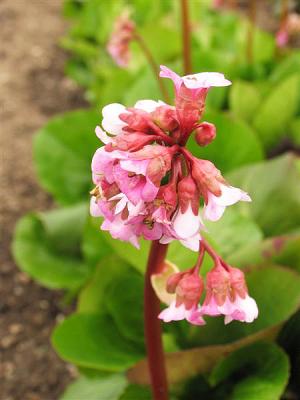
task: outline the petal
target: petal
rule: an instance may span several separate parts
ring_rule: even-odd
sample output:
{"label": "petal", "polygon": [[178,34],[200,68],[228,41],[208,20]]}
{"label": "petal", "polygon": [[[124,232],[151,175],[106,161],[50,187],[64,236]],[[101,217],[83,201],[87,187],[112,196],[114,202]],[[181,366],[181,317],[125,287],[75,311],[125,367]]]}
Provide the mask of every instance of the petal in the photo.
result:
{"label": "petal", "polygon": [[231,81],[227,80],[223,74],[222,73],[214,72],[202,72],[204,73],[200,73],[191,75],[187,75],[182,78],[183,81],[186,87],[190,89],[194,89],[214,87],[220,87],[227,86],[231,85]]}
{"label": "petal", "polygon": [[164,102],[159,100],[159,101],[150,100],[144,99],[146,100],[140,100],[135,103],[134,108],[140,109],[147,112],[152,112],[157,108],[160,106],[165,105],[165,103]]}
{"label": "petal", "polygon": [[100,126],[96,126],[95,131],[95,132],[97,136],[104,144],[108,144],[108,143],[112,142],[112,138],[107,135],[105,131],[102,130]]}
{"label": "petal", "polygon": [[103,119],[102,124],[103,128],[109,133],[115,135],[117,135],[123,132],[122,129],[126,124],[126,123],[120,120],[119,115],[122,113],[127,112],[125,107],[121,104],[117,103],[113,103],[104,107],[102,110]]}
{"label": "petal", "polygon": [[161,65],[160,68],[160,72],[159,76],[164,78],[168,78],[172,80],[175,86],[177,92],[179,90],[181,85],[183,81],[181,77],[176,73],[170,69],[163,65]]}
{"label": "petal", "polygon": [[180,239],[180,243],[187,248],[193,251],[199,251],[199,249],[201,237],[199,233],[197,233],[197,234],[189,238],[185,239]]}
{"label": "petal", "polygon": [[173,221],[173,227],[176,233],[180,238],[185,239],[193,236],[199,231],[201,223],[200,220],[199,215],[195,215],[192,210],[191,204],[190,203],[187,209],[184,213],[182,213],[180,207],[178,210]]}
{"label": "petal", "polygon": [[94,217],[97,217],[102,216],[102,213],[96,201],[96,197],[94,196],[92,196],[90,200],[90,215]]}

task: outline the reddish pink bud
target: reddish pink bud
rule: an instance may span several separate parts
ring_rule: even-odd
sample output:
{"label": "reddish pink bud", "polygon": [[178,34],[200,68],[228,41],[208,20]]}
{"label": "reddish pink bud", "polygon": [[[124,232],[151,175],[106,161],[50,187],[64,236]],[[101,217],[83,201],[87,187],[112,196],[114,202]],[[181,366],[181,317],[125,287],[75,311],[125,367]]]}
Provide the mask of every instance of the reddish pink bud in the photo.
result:
{"label": "reddish pink bud", "polygon": [[148,121],[150,120],[150,115],[146,112],[142,110],[138,109],[131,108],[127,110],[131,112],[129,113],[121,113],[119,116],[120,120],[126,123],[131,130],[147,133],[149,130],[149,125]]}
{"label": "reddish pink bud", "polygon": [[186,309],[190,309],[198,304],[203,291],[204,285],[202,277],[200,276],[191,269],[184,272],[177,273],[170,276],[167,282],[167,291],[170,293],[176,293],[176,306],[184,305]]}
{"label": "reddish pink bud", "polygon": [[182,213],[185,213],[189,206],[190,205],[191,205],[193,213],[198,216],[199,204],[199,194],[196,183],[195,182],[193,178],[189,175],[188,176],[181,179],[179,183],[178,184],[178,195],[180,207]]}
{"label": "reddish pink bud", "polygon": [[219,306],[224,304],[226,298],[230,292],[230,275],[222,266],[218,265],[213,268],[212,270],[207,273],[206,278],[206,287],[207,293],[205,301],[205,303],[210,302],[212,295]]}
{"label": "reddish pink bud", "polygon": [[207,160],[203,160],[194,158],[192,166],[192,175],[197,185],[200,192],[203,196],[206,203],[208,199],[208,192],[212,193],[216,196],[220,196],[222,193],[220,185],[221,183],[225,183],[225,181],[221,174],[221,172],[217,169],[213,163]]}
{"label": "reddish pink bud", "polygon": [[177,205],[177,194],[176,187],[175,183],[171,182],[169,182],[169,183],[165,185],[160,187],[157,197],[158,201],[161,201],[167,205],[173,212]]}
{"label": "reddish pink bud", "polygon": [[230,278],[231,282],[232,289],[242,298],[245,298],[248,293],[248,291],[246,283],[244,274],[241,270],[237,268],[229,267]]}
{"label": "reddish pink bud", "polygon": [[181,272],[177,273],[170,275],[167,281],[166,285],[166,289],[168,293],[175,293],[177,287],[180,280],[182,279],[184,272]]}
{"label": "reddish pink bud", "polygon": [[154,135],[148,135],[143,133],[135,132],[126,133],[119,135],[114,138],[113,142],[109,143],[105,146],[105,150],[110,152],[117,149],[124,151],[137,151],[141,149],[146,145],[158,138]]}
{"label": "reddish pink bud", "polygon": [[205,146],[212,142],[215,139],[216,135],[216,129],[215,125],[207,122],[202,122],[195,131],[195,138],[197,143],[201,146]]}
{"label": "reddish pink bud", "polygon": [[166,131],[172,131],[178,127],[178,123],[176,117],[176,113],[175,108],[167,105],[165,106],[161,106],[156,108],[151,114],[154,121],[160,128]]}

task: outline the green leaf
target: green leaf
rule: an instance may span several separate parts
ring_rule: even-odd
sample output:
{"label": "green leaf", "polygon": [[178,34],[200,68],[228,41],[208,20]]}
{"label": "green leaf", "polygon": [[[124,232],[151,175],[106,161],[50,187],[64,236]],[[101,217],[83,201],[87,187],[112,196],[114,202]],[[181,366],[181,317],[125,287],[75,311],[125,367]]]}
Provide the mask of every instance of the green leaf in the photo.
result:
{"label": "green leaf", "polygon": [[65,319],[60,325],[55,328],[52,338],[52,342],[55,349],[62,358],[79,366],[107,371],[118,372],[130,367],[144,355],[132,342],[125,340],[110,317],[106,315],[96,314],[75,314]]}
{"label": "green leaf", "polygon": [[228,176],[228,181],[233,185],[241,188],[249,193],[252,199],[252,203],[241,203],[235,206],[238,209],[245,215],[251,216],[262,229],[267,236],[273,236],[283,234],[299,227],[300,219],[300,188],[299,184],[300,174],[297,164],[297,158],[290,153],[266,162],[242,168],[234,172]]}
{"label": "green leaf", "polygon": [[239,80],[241,81],[235,81],[231,89],[230,88],[229,101],[230,109],[237,117],[245,120],[251,122],[259,105],[261,101],[260,93],[254,85],[248,82]]}
{"label": "green leaf", "polygon": [[264,101],[256,114],[253,124],[257,130],[266,149],[270,150],[273,146],[277,144],[280,139],[287,135],[287,128],[290,120],[295,114],[298,106],[299,96],[299,74],[295,74],[290,76],[274,88]]}
{"label": "green leaf", "polygon": [[123,275],[129,270],[133,271],[124,260],[113,254],[99,259],[97,267],[91,279],[85,287],[81,291],[79,295],[77,308],[79,313],[98,313],[105,308],[106,311],[107,299],[107,293],[108,289],[114,280]]}
{"label": "green leaf", "polygon": [[152,395],[149,386],[145,386],[135,385],[131,384],[133,385],[128,385],[124,393],[120,398],[120,400],[152,400]]}
{"label": "green leaf", "polygon": [[[193,138],[189,141],[188,146],[189,150],[196,156],[202,158],[210,160],[215,163],[218,168],[222,170],[223,173],[243,165],[248,164],[262,160],[264,156],[261,145],[254,132],[246,123],[237,119],[233,116],[227,115],[220,113],[205,113],[204,119],[216,125],[217,131],[216,139],[208,146],[204,148],[198,146]],[[233,149],[237,149],[234,153],[234,158],[233,155]]]}
{"label": "green leaf", "polygon": [[91,177],[90,166],[92,157],[94,152],[101,144],[94,133],[95,127],[99,122],[100,116],[98,112],[91,110],[80,110],[66,113],[51,120],[40,130],[35,138],[34,145],[34,157],[39,178],[44,188],[52,194],[59,203],[68,204],[80,201],[88,198],[88,193],[91,186]]}
{"label": "green leaf", "polygon": [[299,234],[290,234],[292,235],[287,235],[268,238],[255,245],[251,244],[232,253],[228,260],[230,262],[240,267],[247,267],[253,265],[263,264],[270,261],[276,264],[289,267],[300,272],[300,238]]}
{"label": "green leaf", "polygon": [[219,362],[214,369],[210,377],[210,381],[214,386],[231,378],[231,388],[227,388],[227,400],[255,400],[259,399],[270,400],[279,400],[287,384],[289,375],[289,361],[287,356],[284,351],[274,344],[268,343],[257,343],[252,345],[238,350]]}
{"label": "green leaf", "polygon": [[106,377],[94,378],[90,378],[82,376],[68,386],[66,390],[60,399],[61,400],[118,400],[123,393],[126,388],[127,384],[127,380],[123,374],[114,374]]}
{"label": "green leaf", "polygon": [[[123,271],[123,274],[113,280],[112,284],[110,285],[106,294],[106,302],[108,311],[112,317],[122,335],[130,340],[143,345],[137,347],[144,348],[143,299],[143,277],[133,269],[128,269],[127,271]],[[124,307],[125,307],[131,312],[124,312]]]}
{"label": "green leaf", "polygon": [[31,213],[20,219],[17,225],[12,247],[15,260],[19,267],[44,286],[57,289],[77,289],[85,282],[91,273],[91,269],[87,266],[78,250],[83,228],[83,223],[86,213],[86,205],[78,205],[74,207],[39,214]]}

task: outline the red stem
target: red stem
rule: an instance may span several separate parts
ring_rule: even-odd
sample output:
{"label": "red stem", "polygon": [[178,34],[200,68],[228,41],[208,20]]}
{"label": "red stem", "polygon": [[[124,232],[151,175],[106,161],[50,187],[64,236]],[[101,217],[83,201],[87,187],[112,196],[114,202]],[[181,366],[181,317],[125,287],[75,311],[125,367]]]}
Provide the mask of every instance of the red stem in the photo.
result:
{"label": "red stem", "polygon": [[189,13],[188,0],[181,0],[182,25],[182,33],[183,53],[184,75],[191,74],[192,72],[191,49],[191,28],[189,18]]}
{"label": "red stem", "polygon": [[168,400],[168,388],[165,364],[163,349],[161,323],[158,317],[160,310],[160,302],[155,293],[152,287],[151,280],[151,275],[159,272],[163,264],[167,251],[167,245],[160,244],[158,241],[153,241],[151,247],[149,255],[145,277],[144,298],[144,318],[145,336],[148,360],[148,364],[152,386],[153,400]]}

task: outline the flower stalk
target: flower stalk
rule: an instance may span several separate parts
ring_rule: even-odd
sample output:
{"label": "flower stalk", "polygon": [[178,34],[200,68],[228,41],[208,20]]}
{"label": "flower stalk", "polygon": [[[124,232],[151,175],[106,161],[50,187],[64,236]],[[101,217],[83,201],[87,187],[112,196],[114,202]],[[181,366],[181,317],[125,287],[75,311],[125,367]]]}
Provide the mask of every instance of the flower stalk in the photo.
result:
{"label": "flower stalk", "polygon": [[167,251],[168,245],[161,244],[157,241],[153,241],[151,245],[145,277],[144,294],[144,317],[145,337],[148,360],[148,364],[152,387],[153,399],[156,400],[168,400],[168,389],[165,364],[161,332],[161,322],[157,317],[160,311],[160,302],[155,293],[152,287],[151,280],[151,275],[159,272],[163,264]]}
{"label": "flower stalk", "polygon": [[193,73],[192,72],[191,49],[191,29],[189,17],[189,13],[188,0],[181,0],[181,7],[182,29],[182,33],[183,55],[183,59],[184,73],[185,75]]}
{"label": "flower stalk", "polygon": [[255,29],[256,13],[257,3],[256,5],[256,0],[249,0],[248,11],[249,23],[247,35],[246,54],[247,60],[249,64],[253,64],[253,55],[254,37]]}

